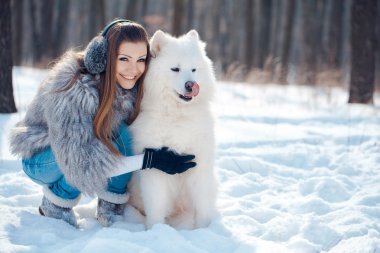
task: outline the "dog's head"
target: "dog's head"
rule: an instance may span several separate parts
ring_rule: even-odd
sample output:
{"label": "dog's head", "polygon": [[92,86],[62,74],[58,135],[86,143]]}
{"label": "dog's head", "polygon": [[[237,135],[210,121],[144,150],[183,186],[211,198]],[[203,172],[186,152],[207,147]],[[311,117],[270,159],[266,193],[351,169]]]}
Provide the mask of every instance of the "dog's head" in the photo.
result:
{"label": "dog's head", "polygon": [[153,36],[150,42],[152,58],[146,77],[144,84],[145,88],[144,95],[151,95],[165,99],[172,99],[181,104],[209,102],[214,92],[214,87],[215,79],[211,61],[206,55],[205,48],[205,43],[200,40],[197,32],[193,30],[178,38],[175,38],[159,30]]}

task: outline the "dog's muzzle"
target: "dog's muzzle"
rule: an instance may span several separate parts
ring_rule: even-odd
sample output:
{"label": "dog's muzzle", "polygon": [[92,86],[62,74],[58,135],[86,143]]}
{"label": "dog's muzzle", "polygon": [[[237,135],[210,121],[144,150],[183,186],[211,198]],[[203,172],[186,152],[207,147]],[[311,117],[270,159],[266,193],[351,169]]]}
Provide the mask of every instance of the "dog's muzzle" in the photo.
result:
{"label": "dog's muzzle", "polygon": [[179,97],[184,100],[187,101],[193,100],[191,99],[199,94],[199,86],[196,82],[192,81],[187,81],[185,84],[186,93],[184,95],[180,94]]}

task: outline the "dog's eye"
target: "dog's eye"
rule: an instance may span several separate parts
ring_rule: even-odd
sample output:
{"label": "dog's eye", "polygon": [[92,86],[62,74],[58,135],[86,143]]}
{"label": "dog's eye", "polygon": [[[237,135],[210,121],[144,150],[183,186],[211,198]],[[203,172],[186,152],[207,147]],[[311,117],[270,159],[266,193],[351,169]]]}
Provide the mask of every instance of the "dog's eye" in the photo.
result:
{"label": "dog's eye", "polygon": [[175,72],[179,72],[181,70],[177,67],[173,68],[170,69]]}
{"label": "dog's eye", "polygon": [[192,72],[195,72],[196,71],[195,67],[193,70],[192,68]]}

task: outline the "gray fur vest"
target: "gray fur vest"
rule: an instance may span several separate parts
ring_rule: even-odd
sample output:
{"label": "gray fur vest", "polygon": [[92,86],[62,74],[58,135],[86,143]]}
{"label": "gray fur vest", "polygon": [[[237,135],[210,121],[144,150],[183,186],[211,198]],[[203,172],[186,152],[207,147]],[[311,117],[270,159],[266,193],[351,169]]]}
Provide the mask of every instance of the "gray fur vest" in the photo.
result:
{"label": "gray fur vest", "polygon": [[[51,146],[59,167],[68,181],[82,192],[92,195],[97,192],[102,191],[106,188],[107,176],[113,169],[119,158],[112,153],[93,133],[93,120],[99,104],[99,94],[97,86],[100,77],[88,74],[82,74],[71,89],[61,92],[55,92],[63,89],[72,78],[79,68],[77,60],[69,56],[59,62],[51,71],[46,81],[41,85],[36,96],[29,106],[24,119],[17,123],[10,133],[10,147],[12,153],[26,159],[47,147]],[[136,89],[125,90],[118,86],[116,97],[113,103],[114,116],[111,123],[114,130],[123,120],[127,120],[134,108]]]}

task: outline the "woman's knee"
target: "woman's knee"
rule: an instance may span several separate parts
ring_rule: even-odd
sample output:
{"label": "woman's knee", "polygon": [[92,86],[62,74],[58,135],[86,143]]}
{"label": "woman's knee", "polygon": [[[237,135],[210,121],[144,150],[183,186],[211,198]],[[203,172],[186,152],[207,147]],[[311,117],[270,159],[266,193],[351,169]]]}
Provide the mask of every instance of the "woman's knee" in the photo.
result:
{"label": "woman's knee", "polygon": [[62,177],[62,173],[59,168],[51,148],[48,148],[36,154],[31,157],[32,158],[22,160],[22,166],[25,173],[34,181],[39,184],[44,185],[50,184],[58,180]]}

